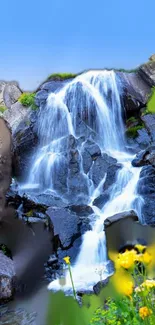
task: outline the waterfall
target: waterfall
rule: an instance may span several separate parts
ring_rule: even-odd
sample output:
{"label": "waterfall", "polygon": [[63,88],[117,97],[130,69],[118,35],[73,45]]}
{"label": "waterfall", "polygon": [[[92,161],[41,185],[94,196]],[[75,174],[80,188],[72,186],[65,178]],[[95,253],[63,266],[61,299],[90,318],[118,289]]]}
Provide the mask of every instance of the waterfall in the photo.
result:
{"label": "waterfall", "polygon": [[[87,174],[84,173],[82,157],[82,152],[85,139],[78,145],[79,164],[80,168],[79,174],[83,176],[82,180],[85,181],[89,197],[89,204],[92,208],[94,212],[95,218],[92,223],[92,230],[88,231],[84,234],[80,252],[72,271],[76,289],[85,288],[92,289],[93,285],[100,280],[99,274],[95,270],[107,263],[106,240],[103,225],[105,219],[117,213],[132,209],[136,210],[139,216],[141,215],[141,200],[136,191],[136,187],[141,169],[132,167],[131,163],[133,156],[126,152],[125,145],[123,117],[123,110],[121,106],[121,84],[114,71],[90,71],[82,74],[66,84],[62,89],[50,94],[45,108],[39,110],[38,134],[40,142],[35,156],[32,160],[32,167],[30,173],[28,182],[30,187],[37,188],[41,191],[49,190],[57,193],[57,177],[63,169],[68,175],[66,150],[67,152],[67,142],[70,135],[76,140],[88,135],[89,139],[93,139],[98,145],[102,153],[106,153],[115,158],[122,165],[122,169],[118,170],[116,182],[111,187],[109,201],[100,209],[93,205],[94,200],[101,192],[103,185],[106,180],[106,174],[97,187],[95,187],[91,175],[91,171]],[[61,288],[57,279],[49,284],[49,289],[57,289]],[[67,274],[64,290],[71,289],[71,284],[69,274]],[[68,191],[69,183],[68,178],[66,181],[66,191]],[[106,269],[103,276],[107,276]],[[84,195],[80,187],[82,197]],[[84,122],[84,129],[82,123],[82,122]]]}

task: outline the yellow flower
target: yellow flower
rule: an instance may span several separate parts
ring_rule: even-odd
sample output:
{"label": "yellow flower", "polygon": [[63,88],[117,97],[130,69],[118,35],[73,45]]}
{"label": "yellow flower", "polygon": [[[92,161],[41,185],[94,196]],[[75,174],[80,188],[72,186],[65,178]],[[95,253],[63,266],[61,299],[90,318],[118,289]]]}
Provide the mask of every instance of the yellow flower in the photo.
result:
{"label": "yellow flower", "polygon": [[145,290],[144,289],[150,290],[151,289],[155,287],[155,280],[148,279],[144,281],[140,286],[135,289],[136,292],[140,292]]}
{"label": "yellow flower", "polygon": [[152,314],[152,310],[150,308],[149,310],[147,306],[143,306],[145,307],[141,307],[139,310],[139,314],[140,316],[144,321],[144,318],[151,315]]}
{"label": "yellow flower", "polygon": [[114,284],[115,288],[117,291],[117,292],[126,296],[131,296],[133,292],[134,287],[134,283],[132,277],[128,274],[125,273],[125,271],[117,271],[112,278],[112,280]]}
{"label": "yellow flower", "polygon": [[121,254],[121,252],[118,256],[118,259],[116,264],[124,268],[125,269],[131,269],[129,268],[133,267],[134,263],[136,259],[137,254],[136,254],[135,250],[129,250],[131,251],[127,251]]}
{"label": "yellow flower", "polygon": [[143,263],[147,265],[151,263],[150,262],[152,261],[152,259],[151,255],[147,252],[146,251],[143,255],[142,262],[143,260]]}
{"label": "yellow flower", "polygon": [[68,256],[64,257],[63,260],[67,263],[65,264],[70,264],[70,257]]}
{"label": "yellow flower", "polygon": [[140,244],[136,244],[138,245],[135,245],[135,249],[136,247],[140,253],[144,253],[143,252],[146,248],[146,246]]}

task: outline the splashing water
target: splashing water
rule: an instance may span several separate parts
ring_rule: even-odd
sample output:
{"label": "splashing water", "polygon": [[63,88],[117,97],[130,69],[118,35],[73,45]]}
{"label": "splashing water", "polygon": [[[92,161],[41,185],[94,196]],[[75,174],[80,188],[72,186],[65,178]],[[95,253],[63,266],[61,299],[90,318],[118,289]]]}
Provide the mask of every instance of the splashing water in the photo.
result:
{"label": "splashing water", "polygon": [[[111,188],[109,200],[101,210],[93,205],[93,201],[101,192],[106,176],[95,189],[91,176],[91,171],[88,175],[84,174],[82,156],[83,142],[78,148],[80,160],[80,171],[87,181],[90,205],[94,211],[95,219],[92,223],[92,230],[85,233],[79,255],[75,264],[72,269],[74,283],[76,290],[85,288],[92,289],[93,285],[100,280],[100,276],[94,271],[107,262],[106,241],[104,230],[104,220],[109,217],[117,213],[132,209],[136,209],[140,218],[141,214],[141,208],[142,202],[136,191],[136,187],[141,169],[132,167],[131,163],[133,156],[129,155],[125,150],[124,128],[122,114],[123,114],[120,97],[121,93],[121,86],[114,71],[90,71],[80,75],[73,80],[65,85],[62,89],[49,95],[45,109],[39,111],[38,133],[40,144],[37,152],[33,160],[28,182],[30,186],[37,187],[42,191],[49,189],[55,191],[55,181],[59,173],[66,165],[67,159],[64,153],[66,146],[66,139],[70,135],[77,139],[85,135],[94,140],[99,145],[101,152],[105,152],[116,158],[118,162],[122,164],[122,169],[118,171],[116,182]],[[49,284],[48,288],[57,290],[61,288],[58,279]],[[66,278],[66,284],[63,288],[68,291],[71,287],[71,284],[68,272]],[[79,127],[83,121],[85,125],[85,129]],[[104,271],[103,278],[107,277],[107,270]]]}

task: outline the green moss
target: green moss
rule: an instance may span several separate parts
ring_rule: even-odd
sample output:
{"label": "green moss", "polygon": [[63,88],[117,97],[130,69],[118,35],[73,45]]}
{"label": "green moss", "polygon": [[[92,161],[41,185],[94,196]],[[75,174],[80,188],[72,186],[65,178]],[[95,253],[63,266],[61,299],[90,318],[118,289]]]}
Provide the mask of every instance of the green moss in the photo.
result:
{"label": "green moss", "polygon": [[126,122],[128,123],[133,122],[137,122],[137,119],[133,116],[129,118]]}
{"label": "green moss", "polygon": [[54,73],[50,75],[49,74],[48,80],[52,79],[57,80],[64,80],[74,78],[78,75],[77,74],[69,73]]}
{"label": "green moss", "polygon": [[9,256],[7,257],[12,258],[12,255],[10,249],[4,244],[0,244],[0,251],[2,251],[4,255]]}
{"label": "green moss", "polygon": [[7,107],[5,106],[0,106],[0,112],[3,113],[7,110]]}
{"label": "green moss", "polygon": [[31,107],[32,110],[34,110],[38,109],[38,106],[36,106],[35,101],[35,95],[37,94],[33,93],[24,93],[19,97],[18,101],[24,106],[27,107]]}
{"label": "green moss", "polygon": [[143,128],[144,128],[144,124],[142,124],[137,126],[131,127],[129,127],[126,132],[126,135],[129,137],[136,138],[138,136],[138,132],[137,131]]}
{"label": "green moss", "polygon": [[27,217],[33,217],[33,210],[31,210],[25,214]]}
{"label": "green moss", "polygon": [[147,110],[146,108],[147,113],[154,114],[155,114],[155,86],[154,88],[153,86],[152,91],[147,103]]}

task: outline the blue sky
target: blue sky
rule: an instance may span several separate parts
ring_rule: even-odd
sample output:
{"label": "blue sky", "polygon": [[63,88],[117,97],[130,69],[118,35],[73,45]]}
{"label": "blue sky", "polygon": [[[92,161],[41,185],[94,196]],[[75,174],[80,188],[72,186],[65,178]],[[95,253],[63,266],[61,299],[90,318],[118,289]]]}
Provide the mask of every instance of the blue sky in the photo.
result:
{"label": "blue sky", "polygon": [[155,30],[154,26],[155,8],[155,0],[135,0],[67,0],[28,0],[24,1],[18,0],[1,0],[0,37],[0,79],[19,81],[21,88],[27,90],[34,90],[50,73],[57,72],[80,72],[85,69],[110,67],[123,68],[133,68],[146,61],[150,55],[155,52]]}

